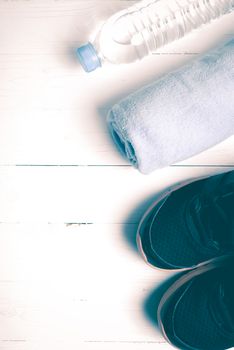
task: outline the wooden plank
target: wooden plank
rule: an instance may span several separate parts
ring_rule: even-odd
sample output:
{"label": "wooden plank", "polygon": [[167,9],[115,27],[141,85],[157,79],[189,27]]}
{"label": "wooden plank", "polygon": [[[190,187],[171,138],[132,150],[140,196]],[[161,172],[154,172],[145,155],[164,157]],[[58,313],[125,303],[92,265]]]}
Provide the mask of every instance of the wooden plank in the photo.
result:
{"label": "wooden plank", "polygon": [[14,167],[0,167],[0,222],[25,222],[86,223],[137,223],[146,207],[155,199],[157,193],[183,180],[226,170],[222,168],[216,168],[212,169],[200,167],[173,167],[157,171],[148,176],[140,174],[137,170],[127,167],[103,167],[99,166],[89,167],[66,167],[48,166],[44,167],[32,166]]}
{"label": "wooden plank", "polygon": [[152,292],[170,274],[153,269],[146,265],[137,253],[131,249],[124,238],[122,225],[54,225],[36,224],[32,225],[0,224],[1,263],[0,276],[0,349],[8,350],[19,349],[29,350],[36,349],[80,349],[84,350],[119,349],[151,349],[155,348],[166,349],[170,348],[164,341],[153,323],[149,321],[144,305]]}

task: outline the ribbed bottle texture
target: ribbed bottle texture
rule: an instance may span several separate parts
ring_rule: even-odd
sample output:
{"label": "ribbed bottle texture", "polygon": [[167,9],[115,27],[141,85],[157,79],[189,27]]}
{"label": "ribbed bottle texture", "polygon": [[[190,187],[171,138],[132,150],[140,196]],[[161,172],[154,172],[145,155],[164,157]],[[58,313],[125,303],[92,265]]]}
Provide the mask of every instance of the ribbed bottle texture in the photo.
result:
{"label": "ribbed bottle texture", "polygon": [[133,6],[117,13],[109,18],[103,25],[94,42],[83,46],[77,50],[79,58],[85,70],[90,71],[95,69],[100,66],[105,60],[116,64],[132,62],[142,58],[161,47],[184,36],[194,29],[233,10],[234,6],[234,0],[143,0]]}
{"label": "ribbed bottle texture", "polygon": [[193,29],[200,27],[203,24],[208,23],[212,20],[230,11],[233,6],[233,1],[229,0],[164,0],[160,1],[152,1],[147,4],[143,4],[137,8],[129,8],[126,14],[124,14],[115,22],[115,32],[114,39],[122,44],[129,44],[138,45],[143,41],[150,51],[154,50],[170,42],[180,38]]}

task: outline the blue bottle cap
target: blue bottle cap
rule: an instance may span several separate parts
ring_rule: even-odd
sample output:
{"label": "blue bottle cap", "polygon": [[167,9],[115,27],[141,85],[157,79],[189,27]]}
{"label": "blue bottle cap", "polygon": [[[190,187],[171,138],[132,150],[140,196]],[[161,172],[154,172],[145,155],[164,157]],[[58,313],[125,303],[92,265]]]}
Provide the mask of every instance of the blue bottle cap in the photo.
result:
{"label": "blue bottle cap", "polygon": [[77,49],[77,55],[80,62],[82,66],[86,72],[90,72],[101,66],[101,62],[99,57],[98,56],[96,51],[91,43],[88,43],[82,46]]}

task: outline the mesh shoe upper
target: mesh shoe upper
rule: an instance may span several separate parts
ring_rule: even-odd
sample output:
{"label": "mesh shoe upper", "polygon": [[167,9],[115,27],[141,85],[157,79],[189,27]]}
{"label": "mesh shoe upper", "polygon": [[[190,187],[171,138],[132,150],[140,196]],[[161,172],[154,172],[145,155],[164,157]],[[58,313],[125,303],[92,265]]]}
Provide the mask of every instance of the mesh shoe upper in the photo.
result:
{"label": "mesh shoe upper", "polygon": [[167,312],[163,321],[166,333],[172,342],[184,349],[193,348],[191,349],[216,350],[226,349],[234,346],[234,307],[232,299],[230,295],[234,296],[234,290],[233,265],[232,270],[228,269],[217,269],[197,277],[186,284],[173,296],[167,308]]}
{"label": "mesh shoe upper", "polygon": [[155,264],[157,267],[157,257],[168,268],[190,267],[234,249],[234,171],[228,173],[214,176],[204,180],[200,180],[183,187],[171,193],[159,210],[153,209],[147,220],[142,237],[144,240],[143,248],[146,252],[151,251],[151,255],[155,255]]}

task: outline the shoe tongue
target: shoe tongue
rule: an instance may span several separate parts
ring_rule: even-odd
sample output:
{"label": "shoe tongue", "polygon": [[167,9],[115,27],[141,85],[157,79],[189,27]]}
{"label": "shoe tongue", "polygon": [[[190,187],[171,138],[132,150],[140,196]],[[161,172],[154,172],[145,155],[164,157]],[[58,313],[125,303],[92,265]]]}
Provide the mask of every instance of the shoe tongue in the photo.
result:
{"label": "shoe tongue", "polygon": [[219,243],[221,249],[223,247],[230,249],[230,245],[233,245],[234,241],[234,193],[233,188],[231,188],[225,185],[226,191],[215,199],[216,203],[215,204],[217,210],[214,214],[211,226],[212,231],[213,235],[213,239]]}
{"label": "shoe tongue", "polygon": [[[201,196],[197,196],[197,199],[192,203],[191,208],[187,210],[187,215],[186,215],[188,227],[195,241],[200,247],[201,250],[213,252],[219,252],[223,250],[229,250],[234,243],[234,171],[230,171],[220,175],[213,176],[204,182],[204,186],[202,188],[202,192],[211,204],[216,195],[216,203],[210,206],[208,204],[205,209],[202,203],[205,199]],[[196,214],[193,218],[192,212]]]}
{"label": "shoe tongue", "polygon": [[213,194],[217,189],[222,188],[227,185],[233,185],[234,183],[234,171],[230,171],[222,174],[212,176],[207,180],[209,181],[205,181],[203,187],[202,186],[203,191],[207,193],[208,194]]}
{"label": "shoe tongue", "polygon": [[229,250],[234,243],[234,214],[233,216],[234,208],[234,198],[233,185],[224,185],[224,189],[223,193],[210,195],[207,197],[198,196],[193,199],[190,204],[190,208],[187,216],[188,218],[188,224],[191,233],[196,242],[205,249],[218,251]]}

